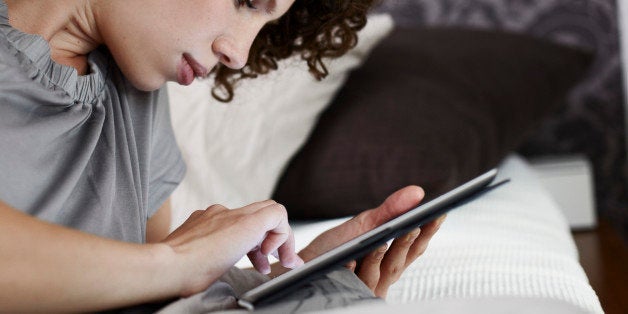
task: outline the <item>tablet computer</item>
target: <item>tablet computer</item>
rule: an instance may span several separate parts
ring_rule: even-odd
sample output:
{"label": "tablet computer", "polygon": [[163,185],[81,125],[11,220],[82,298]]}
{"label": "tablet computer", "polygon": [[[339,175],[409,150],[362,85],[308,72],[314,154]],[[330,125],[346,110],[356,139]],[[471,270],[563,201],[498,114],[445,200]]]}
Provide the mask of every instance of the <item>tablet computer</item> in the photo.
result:
{"label": "tablet computer", "polygon": [[246,309],[253,310],[255,306],[272,300],[282,296],[284,292],[294,289],[308,282],[314,277],[327,273],[335,266],[343,265],[349,261],[358,259],[390,240],[405,234],[416,228],[433,220],[451,210],[507,182],[507,180],[491,185],[497,174],[497,170],[493,169],[434,199],[409,211],[311,260],[300,267],[287,272],[243,294],[238,300],[238,304]]}

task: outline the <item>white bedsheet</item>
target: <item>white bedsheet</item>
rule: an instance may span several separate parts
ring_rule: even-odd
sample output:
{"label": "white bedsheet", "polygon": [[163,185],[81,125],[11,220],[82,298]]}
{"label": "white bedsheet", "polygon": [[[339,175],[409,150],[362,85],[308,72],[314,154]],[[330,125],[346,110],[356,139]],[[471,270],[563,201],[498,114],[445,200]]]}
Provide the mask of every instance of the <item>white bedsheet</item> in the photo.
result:
{"label": "white bedsheet", "polygon": [[[566,220],[550,196],[540,185],[538,179],[523,159],[512,155],[500,167],[500,177],[512,178],[512,182],[449,214],[448,218],[432,241],[426,253],[406,271],[402,277],[389,291],[388,301],[393,304],[408,303],[430,300],[431,304],[438,300],[467,299],[485,300],[524,298],[531,300],[551,300],[555,302],[562,302],[591,313],[603,313],[600,303],[578,261],[577,251]],[[298,247],[302,247],[322,231],[343,221],[335,220],[294,227]],[[468,313],[476,312],[470,307]],[[518,302],[518,307],[527,302]]]}

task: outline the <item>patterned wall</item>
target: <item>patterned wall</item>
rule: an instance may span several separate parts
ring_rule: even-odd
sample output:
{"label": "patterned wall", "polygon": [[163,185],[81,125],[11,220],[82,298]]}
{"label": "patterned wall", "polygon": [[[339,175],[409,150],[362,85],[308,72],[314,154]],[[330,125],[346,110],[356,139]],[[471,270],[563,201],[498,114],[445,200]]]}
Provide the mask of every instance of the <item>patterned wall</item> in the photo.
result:
{"label": "patterned wall", "polygon": [[384,0],[378,11],[391,12],[398,26],[459,26],[505,30],[525,33],[562,43],[596,50],[596,60],[588,77],[569,95],[564,112],[547,122],[536,135],[521,148],[521,153],[527,156],[580,153],[587,155],[594,165],[598,213],[614,222],[624,230],[624,234],[628,240],[628,165],[626,157],[626,146],[621,63],[620,59],[617,10],[615,0]]}

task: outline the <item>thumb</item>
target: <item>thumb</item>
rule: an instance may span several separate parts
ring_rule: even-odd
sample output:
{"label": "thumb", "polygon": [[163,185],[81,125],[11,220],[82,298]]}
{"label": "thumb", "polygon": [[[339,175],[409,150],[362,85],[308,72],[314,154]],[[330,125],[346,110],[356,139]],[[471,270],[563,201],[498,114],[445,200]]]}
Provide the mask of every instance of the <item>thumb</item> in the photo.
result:
{"label": "thumb", "polygon": [[378,207],[374,210],[376,219],[375,224],[379,225],[394,218],[407,211],[416,207],[420,203],[424,196],[424,192],[422,188],[417,186],[408,186],[397,191],[391,195]]}

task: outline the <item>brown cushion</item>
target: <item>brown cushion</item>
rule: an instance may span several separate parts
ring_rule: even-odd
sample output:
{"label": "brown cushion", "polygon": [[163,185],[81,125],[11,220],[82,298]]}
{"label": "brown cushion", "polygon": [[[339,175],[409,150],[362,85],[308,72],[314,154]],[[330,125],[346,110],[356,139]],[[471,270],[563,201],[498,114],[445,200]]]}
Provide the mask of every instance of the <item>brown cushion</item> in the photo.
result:
{"label": "brown cushion", "polygon": [[482,31],[455,29],[398,29],[377,48],[361,68],[352,73],[347,83],[330,106],[322,115],[308,142],[292,160],[279,182],[273,198],[287,206],[291,219],[313,219],[346,216],[379,205],[391,192],[408,185],[420,185],[425,189],[427,200],[437,196],[490,168],[496,166],[503,157],[517,147],[534,127],[539,125],[542,118],[556,109],[567,91],[583,75],[591,61],[591,55],[576,49],[561,46],[521,35]]}

